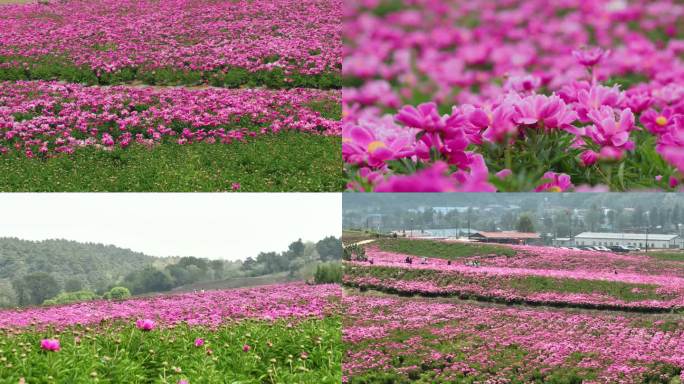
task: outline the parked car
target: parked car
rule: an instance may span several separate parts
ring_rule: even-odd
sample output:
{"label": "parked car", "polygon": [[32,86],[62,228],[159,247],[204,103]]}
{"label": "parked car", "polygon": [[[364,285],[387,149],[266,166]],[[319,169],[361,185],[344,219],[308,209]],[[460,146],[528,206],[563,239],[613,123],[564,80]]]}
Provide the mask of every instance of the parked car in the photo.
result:
{"label": "parked car", "polygon": [[604,246],[595,246],[594,248],[599,251],[608,252],[610,251],[610,249]]}
{"label": "parked car", "polygon": [[630,248],[623,246],[617,245],[619,246],[613,246],[609,247],[611,251],[621,253],[630,252],[631,250]]}

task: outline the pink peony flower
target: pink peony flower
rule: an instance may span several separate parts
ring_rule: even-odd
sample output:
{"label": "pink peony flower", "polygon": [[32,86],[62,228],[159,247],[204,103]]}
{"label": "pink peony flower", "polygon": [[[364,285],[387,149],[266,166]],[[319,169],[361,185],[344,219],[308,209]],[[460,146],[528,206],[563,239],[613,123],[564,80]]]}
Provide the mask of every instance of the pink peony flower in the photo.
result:
{"label": "pink peony flower", "polygon": [[155,323],[153,320],[149,319],[140,319],[136,321],[136,327],[141,330],[145,331],[149,331],[153,329],[155,327]]}
{"label": "pink peony flower", "polygon": [[42,349],[48,351],[53,351],[55,352],[60,350],[61,348],[59,340],[55,339],[43,339],[40,344],[41,348]]}
{"label": "pink peony flower", "polygon": [[495,174],[498,179],[503,180],[505,179],[512,174],[512,171],[509,169],[503,169]]}
{"label": "pink peony flower", "polygon": [[659,135],[668,131],[674,122],[674,119],[677,115],[672,108],[664,108],[661,113],[651,109],[644,112],[640,117],[640,121],[645,128],[651,133]]}
{"label": "pink peony flower", "polygon": [[599,47],[586,47],[578,50],[573,50],[572,53],[573,55],[581,65],[588,67],[592,67],[596,65],[604,58],[610,53],[610,51],[606,51]]}
{"label": "pink peony flower", "polygon": [[564,192],[569,190],[574,187],[572,183],[569,175],[565,174],[560,174],[553,172],[549,171],[544,174],[542,179],[549,181],[543,184],[542,184],[535,189],[535,192]]}
{"label": "pink peony flower", "polygon": [[594,151],[590,150],[586,150],[580,154],[580,159],[583,165],[586,166],[590,166],[594,164],[598,161],[599,157],[599,154]]}
{"label": "pink peony flower", "polygon": [[633,150],[635,146],[633,142],[629,140],[630,131],[634,128],[634,116],[630,110],[626,109],[622,111],[618,120],[616,120],[615,111],[610,107],[604,106],[597,110],[593,110],[587,115],[595,124],[586,128],[586,136],[590,138],[597,144],[602,147],[598,158],[615,160],[621,158],[623,151],[629,151]]}

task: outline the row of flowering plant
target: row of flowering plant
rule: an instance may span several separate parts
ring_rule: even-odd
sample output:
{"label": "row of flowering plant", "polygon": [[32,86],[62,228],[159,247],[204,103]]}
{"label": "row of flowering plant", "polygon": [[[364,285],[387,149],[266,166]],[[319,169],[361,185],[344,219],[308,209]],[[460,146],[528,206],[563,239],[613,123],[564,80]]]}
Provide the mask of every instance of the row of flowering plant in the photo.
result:
{"label": "row of flowering plant", "polygon": [[637,384],[650,381],[678,382],[683,378],[684,360],[678,351],[684,344],[681,319],[660,315],[624,314],[497,306],[429,299],[364,295],[348,295],[344,298],[347,314],[344,325],[343,338],[347,351],[343,366],[343,382],[352,383],[383,382],[485,382],[498,383],[521,382],[577,382]]}
{"label": "row of flowering plant", "polygon": [[98,0],[91,2],[51,2],[47,4],[2,5],[0,15],[0,79],[51,79],[56,77],[63,80],[104,84],[140,80],[150,83],[179,83],[188,84],[208,82],[231,87],[254,83],[280,87],[299,86],[338,87],[341,53],[340,1],[334,0],[308,0],[302,1],[280,0],[269,2],[239,1],[168,1]]}
{"label": "row of flowering plant", "polygon": [[91,87],[74,84],[39,82],[0,82],[0,155],[19,150],[29,157],[50,157],[60,153],[70,153],[79,147],[96,146],[106,150],[115,147],[124,148],[135,143],[152,146],[166,140],[182,145],[196,142],[215,143],[230,143],[265,134],[291,130],[323,135],[339,135],[341,128],[335,116],[329,116],[327,106],[337,104],[339,99],[339,91],[327,91],[308,89],[276,90],[256,89],[200,89],[134,87],[128,86],[106,87]]}

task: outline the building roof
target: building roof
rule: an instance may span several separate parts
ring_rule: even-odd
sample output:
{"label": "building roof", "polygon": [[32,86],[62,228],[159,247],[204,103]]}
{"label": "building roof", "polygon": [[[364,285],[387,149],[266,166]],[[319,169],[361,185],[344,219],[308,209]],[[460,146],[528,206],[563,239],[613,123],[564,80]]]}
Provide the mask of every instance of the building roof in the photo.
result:
{"label": "building roof", "polygon": [[593,232],[584,232],[575,236],[576,239],[598,239],[621,240],[640,240],[669,241],[674,239],[679,236],[676,234],[659,234],[631,233],[615,233]]}
{"label": "building roof", "polygon": [[540,237],[539,233],[529,233],[513,231],[503,231],[499,232],[479,232],[474,234],[473,236],[479,235],[486,238],[491,239],[539,239]]}

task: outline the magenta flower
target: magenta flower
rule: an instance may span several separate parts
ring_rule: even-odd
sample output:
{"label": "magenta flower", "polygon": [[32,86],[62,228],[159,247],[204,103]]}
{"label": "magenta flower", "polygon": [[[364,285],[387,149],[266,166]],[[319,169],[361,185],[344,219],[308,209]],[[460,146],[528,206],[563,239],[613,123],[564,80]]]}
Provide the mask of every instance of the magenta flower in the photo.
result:
{"label": "magenta flower", "polygon": [[561,98],[555,95],[550,96],[540,95],[532,95],[512,102],[517,113],[513,117],[513,121],[518,124],[527,125],[543,124],[543,128],[564,128],[569,126],[578,118],[577,113],[569,108]]}
{"label": "magenta flower", "polygon": [[591,150],[586,150],[580,154],[580,159],[582,163],[585,167],[590,166],[594,164],[598,161],[599,157],[599,153],[596,152]]}
{"label": "magenta flower", "polygon": [[650,109],[644,112],[640,117],[640,121],[645,128],[650,132],[657,135],[661,135],[669,130],[674,122],[674,119],[677,115],[672,108],[664,108],[661,113],[653,109]]}
{"label": "magenta flower", "polygon": [[512,171],[509,169],[503,169],[495,174],[498,179],[503,180],[505,179],[512,174]]}
{"label": "magenta flower", "polygon": [[547,180],[547,182],[542,184],[535,188],[535,192],[564,192],[570,190],[575,186],[571,182],[570,176],[566,174],[561,174],[549,171],[543,175],[542,180]]}
{"label": "magenta flower", "polygon": [[606,51],[599,47],[586,47],[578,50],[573,50],[572,53],[573,55],[580,64],[586,67],[592,67],[596,65],[604,58],[610,53],[610,51]]}
{"label": "magenta flower", "polygon": [[244,344],[242,348],[243,352],[247,352],[251,350],[251,348],[248,344]]}
{"label": "magenta flower", "polygon": [[145,331],[149,331],[153,329],[155,327],[155,323],[153,320],[149,319],[138,319],[136,322],[136,327],[141,330]]}
{"label": "magenta flower", "polygon": [[200,338],[196,338],[194,342],[195,347],[200,347],[204,345],[204,339]]}
{"label": "magenta flower", "polygon": [[456,188],[455,185],[455,180],[448,175],[448,165],[443,162],[436,162],[430,167],[416,172],[410,175],[398,175],[392,176],[388,179],[379,183],[374,190],[376,192],[454,192]]}
{"label": "magenta flower", "polygon": [[440,131],[444,129],[446,125],[444,121],[438,112],[436,103],[432,102],[420,104],[416,107],[409,105],[402,108],[395,117],[397,121],[402,123],[409,127],[421,129],[430,132]]}
{"label": "magenta flower", "polygon": [[680,173],[684,173],[684,116],[679,116],[674,119],[674,122],[670,130],[662,135],[661,136],[658,141],[656,147],[657,152],[669,163],[677,168]]}
{"label": "magenta flower", "polygon": [[402,134],[394,135],[390,133],[390,137],[386,138],[381,137],[383,130],[373,128],[377,127],[372,123],[367,126],[356,125],[349,123],[345,123],[343,129],[343,136],[342,151],[343,157],[347,162],[362,165],[366,164],[372,167],[379,168],[384,166],[385,162],[397,158],[410,156],[412,152],[409,147],[414,139],[412,135]]}
{"label": "magenta flower", "polygon": [[512,120],[516,113],[514,108],[511,104],[507,103],[498,106],[492,110],[488,110],[480,108],[476,108],[467,110],[467,118],[470,124],[483,131],[481,136],[491,142],[495,142],[500,143],[509,138],[516,136],[518,132],[518,125]]}
{"label": "magenta flower", "polygon": [[237,182],[233,182],[231,185],[231,190],[233,191],[237,191],[241,188],[241,184]]}
{"label": "magenta flower", "polygon": [[48,351],[53,351],[55,352],[60,350],[61,349],[59,340],[55,339],[43,339],[40,344],[41,348],[42,349]]}
{"label": "magenta flower", "polygon": [[587,115],[595,124],[586,128],[586,136],[590,138],[601,147],[601,149],[599,157],[603,159],[620,159],[625,150],[630,151],[634,149],[634,143],[628,139],[630,132],[634,127],[634,116],[630,110],[626,109],[622,111],[618,121],[613,109],[603,105],[599,110],[593,110]]}
{"label": "magenta flower", "polygon": [[577,93],[577,104],[574,106],[581,121],[588,122],[591,120],[588,115],[591,111],[599,109],[604,106],[608,106],[616,108],[623,102],[624,96],[617,86],[607,87],[602,85],[596,84],[587,89],[580,89]]}

